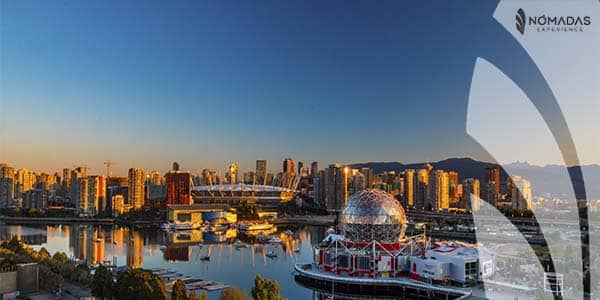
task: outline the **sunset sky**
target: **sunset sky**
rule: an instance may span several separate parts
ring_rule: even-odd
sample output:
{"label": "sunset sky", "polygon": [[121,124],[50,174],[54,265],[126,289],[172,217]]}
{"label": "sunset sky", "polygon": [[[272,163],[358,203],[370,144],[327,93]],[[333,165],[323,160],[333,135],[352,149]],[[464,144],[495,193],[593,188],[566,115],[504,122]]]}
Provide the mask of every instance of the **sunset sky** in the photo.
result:
{"label": "sunset sky", "polygon": [[[469,88],[477,57],[495,57],[493,32],[501,25],[525,47],[546,76],[564,110],[583,163],[600,163],[597,123],[600,108],[597,100],[599,76],[597,26],[577,36],[556,35],[543,37],[530,31],[522,37],[515,35],[513,6],[498,7],[495,2],[473,1],[413,5],[400,1],[296,1],[265,1],[258,5],[245,1],[181,1],[176,3],[160,1],[1,1],[0,6],[0,161],[19,167],[51,172],[78,164],[88,164],[94,173],[104,173],[103,160],[116,161],[115,173],[122,174],[132,166],[166,171],[175,160],[185,169],[215,168],[223,171],[230,162],[238,162],[242,170],[253,169],[255,159],[268,159],[270,171],[278,171],[284,158],[321,163],[379,161],[422,162],[463,155],[483,159],[488,158],[466,134],[465,127]],[[555,157],[523,147],[501,156],[509,161],[526,160],[536,164],[561,163]],[[586,47],[565,47],[561,43],[545,44],[562,38],[581,43]],[[598,12],[574,6],[575,12],[595,15],[594,24],[600,23]],[[508,114],[503,125],[510,129],[515,122]],[[574,97],[564,91],[577,91]],[[503,97],[514,97],[508,91]],[[520,132],[527,128],[511,128]]]}

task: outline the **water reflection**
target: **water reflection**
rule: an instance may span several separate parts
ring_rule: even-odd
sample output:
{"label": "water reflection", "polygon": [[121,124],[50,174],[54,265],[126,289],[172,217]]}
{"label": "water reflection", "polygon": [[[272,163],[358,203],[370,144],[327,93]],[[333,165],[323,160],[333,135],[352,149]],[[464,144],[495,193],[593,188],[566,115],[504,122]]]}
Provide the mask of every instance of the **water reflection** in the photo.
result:
{"label": "water reflection", "polygon": [[[116,226],[64,225],[41,226],[37,227],[0,225],[0,240],[9,240],[14,236],[36,249],[44,247],[51,253],[62,251],[74,259],[84,261],[91,265],[104,264],[108,265],[150,268],[166,268],[198,278],[223,282],[236,286],[247,291],[251,290],[256,273],[279,281],[283,295],[291,299],[300,299],[315,298],[315,293],[295,283],[292,273],[294,263],[312,261],[312,244],[321,240],[324,236],[325,228],[312,227],[292,228],[275,228],[264,231],[257,231],[247,234],[234,229],[212,232],[197,230],[174,232],[164,232],[158,229],[146,229]],[[211,298],[220,292],[213,292]]]}

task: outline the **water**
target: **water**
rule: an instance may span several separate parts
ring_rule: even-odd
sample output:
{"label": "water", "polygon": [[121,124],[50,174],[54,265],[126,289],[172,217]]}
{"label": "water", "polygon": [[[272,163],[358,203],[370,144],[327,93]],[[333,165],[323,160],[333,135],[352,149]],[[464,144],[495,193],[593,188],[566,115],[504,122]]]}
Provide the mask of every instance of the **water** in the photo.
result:
{"label": "water", "polygon": [[[111,226],[67,225],[39,226],[5,225],[0,224],[0,240],[7,240],[16,236],[36,250],[44,246],[51,254],[61,251],[72,257],[92,263],[105,261],[116,262],[117,266],[126,265],[131,267],[154,268],[167,268],[186,275],[191,275],[197,278],[222,282],[235,286],[250,293],[255,276],[259,274],[270,279],[276,279],[279,283],[282,295],[290,299],[308,299],[325,297],[296,283],[292,274],[294,262],[309,262],[313,260],[312,244],[324,239],[325,228],[308,226],[304,227],[281,227],[265,234],[274,234],[282,239],[282,243],[275,246],[256,243],[246,248],[237,249],[233,244],[237,238],[250,244],[257,238],[244,235],[233,229],[218,234],[196,231],[180,234],[166,233],[158,229],[136,229],[127,227]],[[209,292],[210,299],[217,299],[220,291]],[[277,258],[270,258],[265,255],[274,248]],[[283,232],[290,228],[293,233],[290,237]],[[202,260],[206,256],[210,256],[210,261]],[[300,252],[293,251],[299,246]]]}

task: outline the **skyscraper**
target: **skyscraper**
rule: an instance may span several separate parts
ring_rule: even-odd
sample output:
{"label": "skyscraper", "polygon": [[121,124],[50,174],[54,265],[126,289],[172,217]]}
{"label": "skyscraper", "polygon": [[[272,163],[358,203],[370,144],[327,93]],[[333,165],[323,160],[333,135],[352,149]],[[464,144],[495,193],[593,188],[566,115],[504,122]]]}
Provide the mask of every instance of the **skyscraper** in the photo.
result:
{"label": "skyscraper", "polygon": [[417,179],[415,193],[415,200],[414,198],[416,209],[424,210],[428,201],[429,183],[429,173],[428,169],[419,169],[417,173]]}
{"label": "skyscraper", "polygon": [[449,182],[448,173],[442,170],[436,170],[431,172],[430,182],[430,197],[429,206],[432,210],[437,211],[448,209],[450,204],[449,199]]}
{"label": "skyscraper", "polygon": [[450,171],[448,172],[449,184],[449,196],[451,205],[456,204],[460,201],[459,197],[458,188],[459,184],[458,177],[458,173],[454,171]]}
{"label": "skyscraper", "polygon": [[[470,209],[473,211],[478,211],[481,205],[480,202],[480,183],[478,179],[468,178],[463,181],[463,207]],[[471,200],[472,195],[473,196],[472,201]]]}
{"label": "skyscraper", "polygon": [[415,191],[416,187],[415,183],[415,170],[413,169],[408,169],[404,171],[404,189],[403,193],[404,205],[407,207],[411,208],[416,205],[414,201],[415,197]]}
{"label": "skyscraper", "polygon": [[520,210],[532,210],[532,196],[531,185],[528,180],[524,179],[520,176],[512,176],[511,178],[513,183],[512,188],[511,195],[512,205],[513,209]]}
{"label": "skyscraper", "polygon": [[304,163],[302,161],[298,161],[297,166],[297,171],[300,176],[301,174],[301,172],[304,167]]}
{"label": "skyscraper", "polygon": [[166,174],[167,190],[167,205],[188,205],[192,204],[191,190],[192,184],[192,174],[185,172],[170,172]]}
{"label": "skyscraper", "polygon": [[94,215],[104,210],[107,204],[106,197],[106,178],[103,176],[89,176],[87,179],[87,186],[88,190],[87,195],[88,198],[87,203],[87,210],[85,211],[87,214]]}
{"label": "skyscraper", "polygon": [[361,173],[365,176],[365,188],[370,188],[372,187],[375,175],[374,174],[373,169],[365,167],[361,169]]}
{"label": "skyscraper", "polygon": [[268,183],[266,182],[267,176],[267,160],[256,160],[256,170],[255,174],[256,180],[256,184],[262,185],[266,185]]}
{"label": "skyscraper", "polygon": [[14,198],[14,193],[15,173],[13,168],[4,163],[0,165],[0,207],[7,207]]}
{"label": "skyscraper", "polygon": [[135,209],[140,209],[144,205],[145,189],[144,185],[145,181],[144,170],[137,168],[130,168],[128,172],[128,205]]}
{"label": "skyscraper", "polygon": [[[495,200],[499,198],[500,192],[500,170],[499,166],[494,166],[490,167],[486,167],[484,175],[484,186],[486,190],[485,192],[486,199],[488,202],[495,203]],[[495,184],[491,185],[488,183],[492,182]],[[493,190],[487,190],[489,188],[493,188]],[[493,197],[493,199],[489,199],[488,197]]]}
{"label": "skyscraper", "polygon": [[317,161],[313,161],[311,164],[311,172],[310,176],[314,178],[319,176],[319,172],[318,163]]}
{"label": "skyscraper", "polygon": [[337,212],[341,210],[345,205],[348,197],[348,182],[349,168],[336,163],[329,166],[327,170],[326,179],[326,202],[327,210],[331,212]]}
{"label": "skyscraper", "polygon": [[236,163],[232,163],[229,167],[226,175],[227,177],[228,183],[233,184],[235,184],[239,182],[238,174],[239,170],[238,166]]}
{"label": "skyscraper", "polygon": [[286,158],[283,162],[283,173],[291,173],[291,174],[295,173],[295,165],[294,160],[290,158]]}
{"label": "skyscraper", "polygon": [[25,192],[33,188],[36,180],[35,172],[22,168],[17,170],[16,174],[15,183],[15,194],[22,197]]}

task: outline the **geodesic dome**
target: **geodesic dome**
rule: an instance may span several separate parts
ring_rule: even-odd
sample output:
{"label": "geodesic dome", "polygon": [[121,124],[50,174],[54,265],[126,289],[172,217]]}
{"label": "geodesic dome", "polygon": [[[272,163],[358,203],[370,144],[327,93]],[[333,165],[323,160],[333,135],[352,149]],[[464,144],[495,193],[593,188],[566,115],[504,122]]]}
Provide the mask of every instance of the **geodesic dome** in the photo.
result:
{"label": "geodesic dome", "polygon": [[342,213],[340,220],[345,237],[352,242],[370,242],[374,240],[383,243],[394,243],[404,238],[407,221],[406,215],[404,210],[397,200],[390,194],[380,190],[368,189],[359,192],[353,195],[348,199],[347,204]]}

